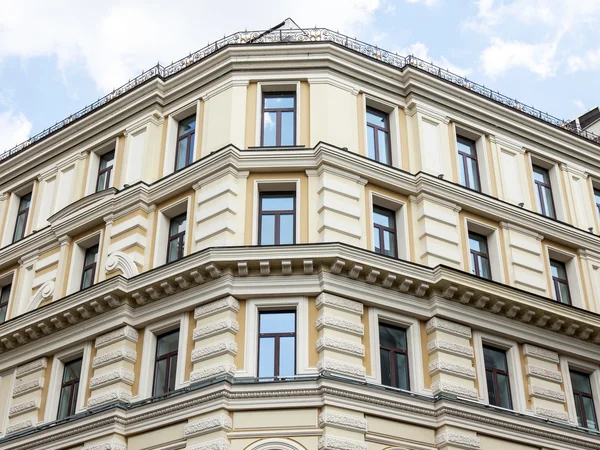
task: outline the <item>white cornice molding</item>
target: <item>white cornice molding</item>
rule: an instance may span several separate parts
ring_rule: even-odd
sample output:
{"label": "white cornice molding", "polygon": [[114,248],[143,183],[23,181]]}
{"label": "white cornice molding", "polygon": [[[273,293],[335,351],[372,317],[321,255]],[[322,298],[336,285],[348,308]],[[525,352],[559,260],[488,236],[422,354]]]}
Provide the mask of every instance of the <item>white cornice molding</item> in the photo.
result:
{"label": "white cornice molding", "polygon": [[191,355],[192,364],[198,362],[218,356],[228,354],[232,356],[236,355],[238,351],[238,346],[233,340],[228,339],[213,343],[192,350]]}
{"label": "white cornice molding", "polygon": [[44,377],[40,377],[35,379],[31,380],[18,384],[13,388],[12,397],[15,398],[29,393],[38,390],[42,390],[44,386]]}
{"label": "white cornice molding", "polygon": [[324,358],[317,362],[317,370],[320,372],[327,372],[336,373],[345,376],[362,379],[366,378],[366,371],[363,365],[353,364],[329,358]]}
{"label": "white cornice molding", "polygon": [[111,402],[118,401],[129,403],[131,400],[132,395],[130,391],[120,388],[108,391],[92,396],[88,399],[87,406],[89,408],[103,404]]}
{"label": "white cornice molding", "polygon": [[477,389],[464,386],[444,381],[436,380],[431,385],[431,390],[434,395],[441,393],[448,393],[468,398],[474,399],[478,399],[478,393]]}
{"label": "white cornice molding", "polygon": [[516,141],[504,136],[494,134],[490,134],[489,137],[491,143],[499,146],[505,149],[511,150],[515,152],[520,154],[524,154],[525,150],[524,145]]}
{"label": "white cornice molding", "polygon": [[359,315],[362,315],[364,309],[362,303],[354,301],[341,297],[326,293],[321,293],[316,300],[316,308],[320,309],[326,306]]}
{"label": "white cornice molding", "polygon": [[119,383],[123,383],[132,386],[135,380],[135,374],[131,371],[127,369],[123,368],[119,368],[119,369],[104,373],[91,378],[89,386],[90,390],[93,390],[110,385]]}
{"label": "white cornice molding", "polygon": [[472,347],[466,345],[462,345],[451,341],[438,339],[428,342],[427,347],[428,353],[432,353],[438,351],[464,357],[470,358],[474,358],[474,352]]}
{"label": "white cornice molding", "polygon": [[569,420],[567,412],[550,409],[536,406],[534,409],[534,414],[542,417],[559,421],[566,422]]}
{"label": "white cornice molding", "polygon": [[231,450],[231,446],[228,440],[224,439],[217,439],[213,440],[194,446],[190,447],[186,447],[187,449],[192,450]]}
{"label": "white cornice molding", "polygon": [[190,375],[190,383],[198,382],[212,378],[220,376],[234,376],[237,370],[236,366],[232,363],[228,363],[224,362],[219,364],[201,368],[201,369],[192,371]]}
{"label": "white cornice molding", "polygon": [[328,73],[324,73],[316,76],[309,76],[307,79],[308,83],[311,85],[325,84],[333,86],[346,91],[354,95],[358,95],[360,91],[358,87]]}
{"label": "white cornice molding", "polygon": [[193,340],[198,341],[219,334],[227,332],[234,334],[237,334],[239,330],[239,324],[236,320],[230,319],[223,319],[198,327],[193,330]]}
{"label": "white cornice molding", "polygon": [[515,231],[526,235],[532,237],[540,242],[544,239],[543,235],[534,231],[517,225],[513,223],[505,222],[500,222],[500,226],[502,229],[506,229],[511,231]]}
{"label": "white cornice molding", "polygon": [[541,386],[533,385],[529,386],[531,396],[543,399],[560,403],[565,403],[566,400],[564,392],[560,390],[554,389],[545,388]]}
{"label": "white cornice molding", "polygon": [[40,401],[39,397],[34,399],[30,400],[17,404],[9,408],[8,417],[12,418],[22,414],[39,409],[40,405]]}
{"label": "white cornice molding", "polygon": [[429,374],[433,376],[438,373],[444,373],[460,377],[461,378],[472,379],[472,380],[476,379],[476,372],[474,368],[454,363],[450,361],[437,358],[431,361],[428,366]]}

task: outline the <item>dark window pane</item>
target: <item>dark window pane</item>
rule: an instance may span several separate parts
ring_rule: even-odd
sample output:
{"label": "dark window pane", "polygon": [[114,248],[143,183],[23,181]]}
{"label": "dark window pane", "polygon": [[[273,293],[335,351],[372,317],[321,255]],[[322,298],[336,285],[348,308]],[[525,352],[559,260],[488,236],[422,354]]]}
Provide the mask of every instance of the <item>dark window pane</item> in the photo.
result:
{"label": "dark window pane", "polygon": [[548,170],[545,169],[535,165],[533,166],[534,180],[545,184],[550,184],[549,174]]}
{"label": "dark window pane", "polygon": [[552,276],[566,280],[567,278],[566,270],[565,265],[561,262],[554,260],[550,260],[551,266]]}
{"label": "dark window pane", "polygon": [[84,262],[84,266],[88,266],[92,264],[97,262],[98,256],[98,245],[94,245],[86,250]]}
{"label": "dark window pane", "polygon": [[180,239],[173,239],[168,241],[168,246],[167,263],[169,263],[175,261],[179,259],[179,247]]}
{"label": "dark window pane", "polygon": [[290,196],[276,196],[262,195],[262,211],[290,211],[294,209],[294,197]]}
{"label": "dark window pane", "polygon": [[168,392],[175,390],[176,380],[177,367],[177,363],[178,355],[176,354],[170,358],[169,371],[168,388]]}
{"label": "dark window pane", "polygon": [[104,172],[100,174],[99,173],[97,184],[97,192],[104,190],[107,184],[107,178],[109,174],[109,172]]}
{"label": "dark window pane", "polygon": [[25,233],[25,229],[27,217],[27,214],[19,214],[16,221],[13,242],[15,242],[23,238]]}
{"label": "dark window pane", "polygon": [[70,403],[69,401],[71,394],[72,386],[68,386],[61,389],[60,393],[59,402],[59,406],[57,418],[59,420],[65,418],[69,416]]}
{"label": "dark window pane", "polygon": [[0,323],[2,323],[6,320],[7,306],[8,305],[3,305],[1,306],[0,307]]}
{"label": "dark window pane", "polygon": [[157,360],[155,367],[154,386],[153,395],[156,396],[165,395],[165,380],[167,376],[166,371],[167,369],[168,359]]}
{"label": "dark window pane", "polygon": [[285,94],[274,95],[265,95],[264,100],[264,107],[267,109],[283,109],[294,108],[295,100],[295,95]]}
{"label": "dark window pane", "polygon": [[487,279],[491,279],[491,273],[490,269],[489,260],[488,258],[482,256],[478,256],[478,260],[480,271],[480,276],[483,278]]}
{"label": "dark window pane", "polygon": [[171,219],[170,224],[169,232],[169,236],[173,236],[186,231],[186,221],[187,217],[185,213]]}
{"label": "dark window pane", "polygon": [[473,275],[477,275],[476,269],[478,261],[478,260],[475,255],[471,251],[470,255],[471,263],[471,272]]}
{"label": "dark window pane", "polygon": [[100,161],[99,170],[104,170],[108,168],[108,167],[112,167],[114,163],[114,151],[111,151],[101,156]]}
{"label": "dark window pane", "polygon": [[176,352],[178,349],[179,336],[179,332],[177,331],[160,336],[157,340],[157,357],[159,357],[169,353]]}
{"label": "dark window pane", "polygon": [[295,337],[281,337],[280,342],[279,374],[279,376],[293,376],[295,373]]}
{"label": "dark window pane", "polygon": [[496,405],[497,401],[496,400],[496,394],[494,380],[494,373],[491,371],[486,371],[486,379],[488,391],[488,402],[492,405]]}
{"label": "dark window pane", "polygon": [[505,371],[508,371],[506,359],[506,355],[505,351],[492,348],[488,347],[484,347],[484,362],[486,367],[498,369]]}
{"label": "dark window pane", "polygon": [[384,249],[383,253],[388,256],[395,256],[396,254],[395,235],[384,229],[383,234],[383,241]]}
{"label": "dark window pane", "polygon": [[81,289],[87,288],[93,285],[94,276],[94,272],[93,269],[88,269],[83,272],[82,277]]}
{"label": "dark window pane", "polygon": [[580,392],[591,395],[592,394],[590,380],[589,375],[579,372],[574,371],[570,371],[571,381],[573,389]]}
{"label": "dark window pane", "polygon": [[70,363],[65,364],[63,376],[63,383],[69,381],[78,380],[80,377],[82,363],[82,359],[78,359]]}
{"label": "dark window pane", "polygon": [[260,338],[259,345],[259,358],[258,377],[270,377],[274,376],[275,372],[275,338],[269,338]]}
{"label": "dark window pane", "polygon": [[374,228],[374,244],[375,252],[380,253],[382,252],[380,238],[379,228],[375,227]]}
{"label": "dark window pane", "polygon": [[382,384],[388,386],[392,386],[392,375],[391,370],[390,351],[384,349],[380,349],[381,366],[381,370]]}
{"label": "dark window pane", "polygon": [[196,124],[196,116],[192,115],[180,121],[179,120],[178,131],[179,136],[183,135],[192,131],[195,130]]}
{"label": "dark window pane", "polygon": [[508,375],[498,374],[497,373],[498,391],[497,395],[498,397],[498,402],[497,406],[509,409],[512,409],[509,381]]}
{"label": "dark window pane", "polygon": [[475,250],[475,251],[487,254],[488,253],[487,248],[487,237],[474,233],[469,233],[469,242],[471,250]]}
{"label": "dark window pane", "polygon": [[586,422],[583,426],[589,429],[598,429],[595,413],[593,399],[588,397],[582,397],[583,405],[583,411],[585,412],[585,416]]}
{"label": "dark window pane", "polygon": [[542,197],[542,201],[544,205],[544,210],[546,216],[554,218],[555,214],[551,190],[547,187],[541,187]]}
{"label": "dark window pane", "polygon": [[271,245],[275,244],[275,216],[271,215],[262,215],[261,224],[261,238],[260,245]]}
{"label": "dark window pane", "polygon": [[264,112],[263,117],[263,146],[276,146],[277,117],[277,113],[273,112]]}
{"label": "dark window pane", "polygon": [[280,215],[280,239],[279,244],[283,245],[288,244],[294,244],[294,215],[287,214],[285,215]]}
{"label": "dark window pane", "polygon": [[570,293],[568,285],[565,283],[559,283],[561,282],[557,283],[558,288],[558,292],[557,299],[558,300],[562,303],[569,304],[571,304]]}
{"label": "dark window pane", "polygon": [[20,199],[19,208],[19,212],[24,210],[29,209],[31,201],[31,193],[30,193],[23,195]]}
{"label": "dark window pane", "polygon": [[281,144],[279,145],[286,146],[295,145],[294,138],[294,117],[295,113],[290,111],[291,112],[281,112]]}
{"label": "dark window pane", "polygon": [[260,333],[290,333],[295,332],[295,312],[279,312],[277,313],[264,313],[260,314]]}
{"label": "dark window pane", "polygon": [[396,353],[396,387],[407,390],[409,389],[408,376],[408,359],[406,354]]}
{"label": "dark window pane", "polygon": [[388,347],[398,348],[405,351],[406,349],[406,330],[396,327],[389,325],[384,324],[380,324],[379,329],[380,345]]}
{"label": "dark window pane", "polygon": [[467,175],[465,171],[465,165],[464,161],[465,159],[464,155],[459,154],[458,159],[459,174],[460,180],[460,184],[463,186],[467,186]]}

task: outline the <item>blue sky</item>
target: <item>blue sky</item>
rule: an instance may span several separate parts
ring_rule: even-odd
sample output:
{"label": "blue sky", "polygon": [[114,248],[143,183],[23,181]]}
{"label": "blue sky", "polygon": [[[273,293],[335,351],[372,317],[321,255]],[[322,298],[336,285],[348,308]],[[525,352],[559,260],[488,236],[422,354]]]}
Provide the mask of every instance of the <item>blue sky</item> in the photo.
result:
{"label": "blue sky", "polygon": [[0,153],[94,101],[158,61],[167,64],[227,34],[243,29],[265,29],[290,16],[302,27],[322,26],[337,30],[400,54],[411,53],[561,118],[570,118],[583,113],[600,103],[600,0],[306,0],[302,2],[275,0],[230,0],[221,8],[212,0],[179,0],[175,3],[153,0],[103,1],[77,0],[29,1],[0,0]]}

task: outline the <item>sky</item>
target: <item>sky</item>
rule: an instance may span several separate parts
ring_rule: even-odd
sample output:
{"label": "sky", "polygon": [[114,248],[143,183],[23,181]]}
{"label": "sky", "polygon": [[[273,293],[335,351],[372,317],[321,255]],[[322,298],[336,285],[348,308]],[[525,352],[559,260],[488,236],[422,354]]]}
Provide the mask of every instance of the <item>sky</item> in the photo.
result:
{"label": "sky", "polygon": [[166,65],[224,36],[238,31],[267,29],[290,17],[301,27],[326,27],[403,55],[412,54],[560,118],[571,119],[600,104],[600,0],[230,0],[225,3],[202,0],[179,0],[175,2],[148,0],[40,0],[0,0],[0,152],[10,148],[93,102],[159,61]]}

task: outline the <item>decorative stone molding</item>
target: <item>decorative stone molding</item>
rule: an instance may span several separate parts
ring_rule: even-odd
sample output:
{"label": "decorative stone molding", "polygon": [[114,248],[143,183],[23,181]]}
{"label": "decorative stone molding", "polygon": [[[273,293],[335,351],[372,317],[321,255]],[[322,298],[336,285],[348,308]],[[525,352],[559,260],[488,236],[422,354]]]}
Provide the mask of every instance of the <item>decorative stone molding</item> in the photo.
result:
{"label": "decorative stone molding", "polygon": [[131,363],[135,363],[137,359],[137,352],[127,347],[122,347],[122,348],[106,354],[99,356],[97,356],[93,359],[92,366],[95,369],[124,360]]}
{"label": "decorative stone molding", "polygon": [[120,369],[102,374],[92,378],[90,381],[90,391],[104,386],[117,383],[122,382],[129,385],[133,385],[135,378],[135,374],[131,371],[124,368],[120,368]]}
{"label": "decorative stone molding", "polygon": [[359,378],[364,379],[366,376],[366,372],[365,368],[361,365],[351,364],[341,361],[333,359],[325,358],[318,362],[316,366],[319,372],[331,372],[336,373],[355,378]]}
{"label": "decorative stone molding", "polygon": [[222,355],[227,353],[233,356],[237,354],[238,350],[238,346],[234,341],[230,340],[224,340],[205,346],[201,347],[192,351],[191,360],[193,363],[207,359],[216,356]]}
{"label": "decorative stone molding", "polygon": [[452,354],[456,355],[470,358],[474,358],[474,352],[471,346],[458,344],[451,341],[443,340],[434,340],[427,343],[428,354],[437,351],[441,351]]}
{"label": "decorative stone molding", "polygon": [[546,399],[551,401],[555,401],[561,403],[565,403],[565,396],[564,392],[560,391],[561,390],[550,389],[534,385],[530,386],[530,394],[535,397]]}
{"label": "decorative stone molding", "polygon": [[477,389],[463,386],[452,383],[437,380],[431,384],[431,389],[434,395],[438,394],[443,392],[452,394],[473,399],[478,399],[478,393]]}
{"label": "decorative stone molding", "polygon": [[194,318],[198,320],[220,312],[229,310],[237,313],[240,307],[239,303],[233,296],[229,296],[219,300],[213,301],[207,304],[195,308],[194,314]]}
{"label": "decorative stone molding", "polygon": [[54,293],[55,287],[55,280],[48,280],[42,284],[30,302],[26,311],[30,311],[37,308],[43,301],[48,299],[52,297]]}
{"label": "decorative stone molding", "polygon": [[544,360],[555,363],[559,364],[559,356],[556,352],[528,344],[525,344],[523,348],[523,352],[525,356],[529,356]]}
{"label": "decorative stone molding", "polygon": [[481,447],[480,439],[476,436],[473,436],[457,433],[447,431],[443,431],[437,435],[435,440],[437,448],[438,447],[449,445],[462,447],[468,449],[480,449]]}
{"label": "decorative stone molding", "polygon": [[18,367],[16,371],[16,378],[20,378],[26,375],[40,370],[44,370],[47,365],[47,358],[43,357],[30,362]]}
{"label": "decorative stone molding", "polygon": [[362,303],[354,301],[333,295],[326,293],[321,293],[316,300],[316,305],[317,309],[321,309],[323,306],[327,306],[349,312],[356,314],[362,315],[364,310]]}
{"label": "decorative stone molding", "polygon": [[13,390],[13,398],[20,396],[33,391],[42,389],[44,385],[44,377],[39,378],[35,379],[16,385]]}
{"label": "decorative stone molding", "polygon": [[191,372],[190,377],[190,381],[191,383],[200,381],[221,376],[234,376],[237,369],[235,365],[231,363],[222,363],[216,365],[204,368],[197,370]]}
{"label": "decorative stone molding", "polygon": [[320,315],[316,321],[316,327],[318,331],[324,328],[329,328],[359,336],[364,336],[364,325],[360,323],[356,323],[330,315]]}
{"label": "decorative stone molding", "polygon": [[434,375],[437,373],[445,373],[461,377],[463,378],[474,379],[476,378],[476,373],[474,368],[460,365],[445,360],[435,359],[429,363],[428,367],[430,375]]}
{"label": "decorative stone molding", "polygon": [[39,409],[39,399],[30,400],[13,406],[9,409],[9,418],[15,417],[24,413],[38,409]]}
{"label": "decorative stone molding", "polygon": [[434,331],[441,331],[462,337],[471,338],[471,328],[460,324],[436,317],[434,317],[426,323],[426,333],[429,334]]}
{"label": "decorative stone molding", "polygon": [[239,324],[237,321],[230,319],[223,319],[200,327],[193,330],[193,340],[195,341],[215,335],[221,333],[226,332],[230,332],[236,335],[239,330]]}
{"label": "decorative stone molding", "polygon": [[231,446],[229,442],[225,439],[218,439],[216,440],[210,441],[187,449],[191,450],[230,450]]}
{"label": "decorative stone molding", "polygon": [[98,349],[119,341],[123,339],[126,339],[132,342],[137,343],[139,337],[139,333],[132,326],[127,325],[123,327],[98,337],[95,342],[95,348]]}
{"label": "decorative stone molding", "polygon": [[34,421],[30,419],[25,421],[17,423],[7,427],[6,430],[6,434],[8,435],[16,433],[24,430],[29,428],[33,428],[35,425]]}
{"label": "decorative stone molding", "polygon": [[347,340],[339,338],[327,336],[325,336],[318,339],[316,343],[316,347],[318,352],[325,350],[331,350],[336,351],[354,356],[364,357],[365,351],[363,344],[357,344]]}
{"label": "decorative stone molding", "polygon": [[132,396],[130,392],[124,389],[115,389],[89,398],[87,406],[90,408],[98,405],[115,401],[120,401],[128,403],[130,402]]}
{"label": "decorative stone molding", "polygon": [[318,419],[319,427],[329,426],[346,429],[354,431],[367,432],[367,419],[360,417],[346,415],[327,411],[320,414]]}
{"label": "decorative stone molding", "polygon": [[562,375],[560,371],[548,369],[536,365],[526,364],[526,373],[527,375],[551,381],[558,382],[558,383],[562,382]]}
{"label": "decorative stone molding", "polygon": [[230,417],[224,414],[218,414],[199,421],[187,424],[184,428],[184,438],[187,438],[204,434],[220,430],[231,431],[233,427],[232,421]]}
{"label": "decorative stone molding", "polygon": [[318,450],[367,450],[367,444],[362,442],[343,438],[336,437],[325,435],[319,440],[318,445]]}
{"label": "decorative stone molding", "polygon": [[82,450],[127,450],[127,445],[121,441],[116,439],[112,439],[107,441],[97,444],[88,445],[84,446]]}
{"label": "decorative stone molding", "polygon": [[138,268],[136,264],[131,256],[123,252],[119,251],[115,251],[107,257],[105,266],[105,270],[107,274],[112,273],[120,269],[126,278],[130,278],[135,276],[139,274]]}
{"label": "decorative stone molding", "polygon": [[568,420],[568,415],[566,412],[562,411],[553,410],[545,408],[539,407],[534,407],[534,413],[535,415],[551,419],[567,422]]}

